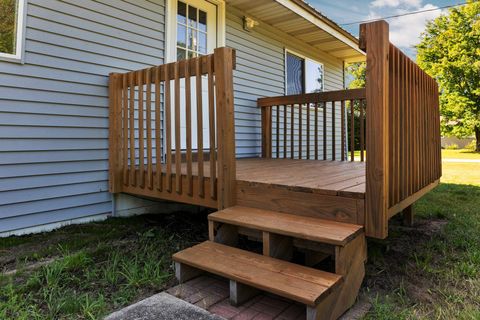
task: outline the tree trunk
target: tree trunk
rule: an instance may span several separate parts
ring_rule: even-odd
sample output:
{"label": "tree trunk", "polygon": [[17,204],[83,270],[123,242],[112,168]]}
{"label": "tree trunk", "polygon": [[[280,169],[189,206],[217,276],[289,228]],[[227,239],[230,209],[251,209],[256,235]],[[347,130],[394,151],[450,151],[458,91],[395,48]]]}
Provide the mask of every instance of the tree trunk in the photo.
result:
{"label": "tree trunk", "polygon": [[480,152],[480,126],[475,126],[475,127],[474,131],[475,129],[476,146],[475,151],[478,152]]}

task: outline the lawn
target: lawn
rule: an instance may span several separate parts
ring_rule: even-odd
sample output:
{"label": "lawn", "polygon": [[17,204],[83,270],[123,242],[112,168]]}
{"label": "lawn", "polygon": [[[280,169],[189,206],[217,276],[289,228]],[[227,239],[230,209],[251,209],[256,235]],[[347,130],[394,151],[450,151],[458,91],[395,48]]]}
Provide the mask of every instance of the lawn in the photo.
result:
{"label": "lawn", "polygon": [[455,150],[442,150],[442,158],[445,159],[472,159],[479,160],[480,158],[480,154],[479,152],[475,152],[471,150],[462,149],[459,149]]}
{"label": "lawn", "polygon": [[0,277],[0,319],[98,319],[112,311],[159,292],[173,284],[173,271],[170,258],[172,253],[207,238],[206,213],[197,215],[181,213],[173,215],[151,215],[129,218],[112,218],[107,221],[67,227],[48,233],[26,236],[0,239],[0,269],[9,273]]}
{"label": "lawn", "polygon": [[[440,186],[415,204],[416,223],[413,228],[402,226],[399,218],[393,221],[386,241],[369,241],[369,257],[363,295],[373,303],[373,307],[366,319],[480,319],[480,163],[465,163],[443,162],[443,175]],[[480,159],[480,155],[462,150],[442,150],[442,158],[466,159]]]}
{"label": "lawn", "polygon": [[[199,214],[179,213],[169,215],[150,215],[131,218],[112,218],[107,221],[67,227],[48,233],[0,239],[0,269],[9,274],[0,276],[0,319],[98,319],[112,311],[161,291],[174,283],[172,266],[170,258],[172,253],[207,238],[206,212]],[[442,184],[416,204],[416,223],[414,227],[402,226],[400,216],[392,221],[387,240],[369,240],[369,259],[361,297],[372,301],[372,308],[365,319],[480,319],[480,163],[459,163],[449,162],[443,164]],[[480,159],[480,155],[454,150],[446,150],[443,155],[457,160],[460,155]]]}

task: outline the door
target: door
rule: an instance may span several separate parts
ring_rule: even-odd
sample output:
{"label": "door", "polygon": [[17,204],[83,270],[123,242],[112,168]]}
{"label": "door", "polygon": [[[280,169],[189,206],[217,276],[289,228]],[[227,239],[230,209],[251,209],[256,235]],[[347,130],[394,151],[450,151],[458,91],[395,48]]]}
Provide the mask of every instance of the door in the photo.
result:
{"label": "door", "polygon": [[[217,6],[205,0],[183,0],[176,2],[177,6],[175,18],[175,36],[171,38],[175,39],[175,53],[176,61],[213,53],[217,43]],[[209,149],[209,124],[207,77],[203,75],[202,80],[202,97],[203,149]],[[196,80],[193,76],[190,80],[191,94],[191,119],[192,149],[197,150],[197,108]],[[181,79],[180,84],[180,123],[181,149],[186,150],[185,83],[188,79]],[[172,91],[171,95],[172,135],[172,148],[175,148],[175,128],[174,124],[175,118],[174,89],[174,84],[172,81],[171,85]]]}

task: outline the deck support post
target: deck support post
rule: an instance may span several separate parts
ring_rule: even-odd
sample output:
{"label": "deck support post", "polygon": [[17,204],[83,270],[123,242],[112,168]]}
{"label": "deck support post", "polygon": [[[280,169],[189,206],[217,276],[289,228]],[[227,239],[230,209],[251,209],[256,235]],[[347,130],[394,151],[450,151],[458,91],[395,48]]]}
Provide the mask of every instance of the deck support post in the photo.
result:
{"label": "deck support post", "polygon": [[236,161],[234,107],[233,84],[233,71],[235,63],[235,51],[230,48],[223,47],[214,49],[215,86],[216,94],[216,116],[217,138],[218,176],[217,180],[218,200],[218,209],[223,209],[235,205],[236,187]]}
{"label": "deck support post", "polygon": [[111,73],[109,76],[109,191],[112,193],[117,193],[121,192],[122,180],[122,159],[123,154],[122,149],[122,110],[121,106],[122,102],[121,97],[122,92],[121,83],[121,74]]}
{"label": "deck support post", "polygon": [[388,106],[389,100],[389,25],[384,21],[378,21],[360,25],[360,48],[367,52],[366,91],[367,110],[366,145],[368,156],[366,163],[366,209],[365,226],[367,236],[384,239],[388,234],[388,215],[389,155],[389,110]]}
{"label": "deck support post", "polygon": [[175,263],[175,273],[176,277],[179,282],[179,283],[183,283],[200,275],[204,273],[202,270],[192,267],[182,263],[176,262]]}
{"label": "deck support post", "polygon": [[263,231],[263,255],[268,256],[275,258],[284,260],[289,261],[293,258],[293,240],[291,237],[275,234],[269,232]]}
{"label": "deck support post", "polygon": [[260,290],[259,290],[255,288],[238,282],[233,280],[230,280],[230,303],[234,306],[239,306],[252,298],[260,293]]}
{"label": "deck support post", "polygon": [[236,246],[238,242],[238,227],[233,225],[224,224],[209,220],[208,222],[209,230],[209,240],[214,242],[223,244],[231,246]]}
{"label": "deck support post", "polygon": [[413,226],[414,222],[414,211],[413,204],[410,205],[404,209],[403,210],[403,223],[408,226]]}

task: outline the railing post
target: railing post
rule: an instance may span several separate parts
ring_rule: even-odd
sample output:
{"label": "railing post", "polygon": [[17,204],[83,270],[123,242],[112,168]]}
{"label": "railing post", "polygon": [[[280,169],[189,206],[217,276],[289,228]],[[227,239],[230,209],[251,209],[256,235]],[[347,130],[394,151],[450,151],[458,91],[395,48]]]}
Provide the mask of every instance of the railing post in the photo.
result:
{"label": "railing post", "polygon": [[119,74],[111,73],[109,76],[109,191],[112,193],[116,193],[121,192],[122,180],[122,154],[123,156],[122,147],[122,120],[121,97],[121,78]]}
{"label": "railing post", "polygon": [[389,126],[388,94],[389,80],[388,76],[389,34],[389,26],[384,20],[360,25],[360,48],[367,52],[366,95],[367,104],[366,149],[368,154],[366,164],[366,191],[365,200],[366,208],[365,227],[367,236],[379,238],[385,238],[388,234],[388,188],[389,178],[388,174]]}
{"label": "railing post", "polygon": [[262,140],[262,158],[272,158],[272,107],[268,106],[269,107],[261,107],[261,120]]}
{"label": "railing post", "polygon": [[222,47],[214,50],[215,87],[216,93],[216,116],[217,138],[218,175],[217,180],[218,208],[221,209],[235,205],[236,191],[236,183],[235,134],[234,111],[233,80],[233,72],[235,61],[235,54],[233,49]]}

